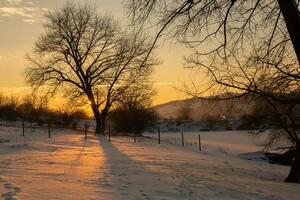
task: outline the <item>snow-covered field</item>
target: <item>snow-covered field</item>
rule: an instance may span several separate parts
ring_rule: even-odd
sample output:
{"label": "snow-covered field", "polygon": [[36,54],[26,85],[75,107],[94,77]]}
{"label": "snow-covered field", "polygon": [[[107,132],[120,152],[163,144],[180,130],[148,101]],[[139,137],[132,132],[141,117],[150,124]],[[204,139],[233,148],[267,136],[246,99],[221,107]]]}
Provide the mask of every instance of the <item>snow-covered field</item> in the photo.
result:
{"label": "snow-covered field", "polygon": [[[0,195],[4,200],[17,199],[93,199],[120,200],[143,199],[148,200],[173,199],[265,199],[269,200],[282,199],[299,199],[300,193],[300,185],[281,182],[287,175],[289,168],[285,166],[273,165],[260,161],[241,159],[239,154],[257,151],[261,148],[247,136],[241,136],[236,132],[215,132],[202,134],[203,152],[199,153],[196,149],[188,148],[182,148],[164,141],[173,141],[174,134],[162,134],[162,142],[160,146],[155,139],[138,138],[137,143],[133,143],[132,138],[120,137],[113,137],[111,144],[103,137],[89,136],[88,140],[85,140],[83,134],[75,131],[61,129],[54,130],[51,139],[48,139],[47,129],[26,132],[26,136],[23,139],[21,129],[15,128],[0,127]],[[186,147],[190,147],[187,143],[196,141],[197,132],[185,137]]]}
{"label": "snow-covered field", "polygon": [[[200,132],[183,132],[184,148],[191,149],[189,150],[199,151],[199,136],[200,134],[201,147],[204,153],[215,154],[220,154],[224,157],[224,154],[235,155],[240,155],[246,153],[258,152],[262,152],[263,150],[266,134],[262,134],[254,136],[254,134],[251,134],[247,131],[204,131]],[[160,138],[161,136],[161,143],[174,144],[172,145],[182,146],[182,132],[162,132]],[[143,135],[155,139],[153,140],[158,140],[158,133],[144,133]]]}

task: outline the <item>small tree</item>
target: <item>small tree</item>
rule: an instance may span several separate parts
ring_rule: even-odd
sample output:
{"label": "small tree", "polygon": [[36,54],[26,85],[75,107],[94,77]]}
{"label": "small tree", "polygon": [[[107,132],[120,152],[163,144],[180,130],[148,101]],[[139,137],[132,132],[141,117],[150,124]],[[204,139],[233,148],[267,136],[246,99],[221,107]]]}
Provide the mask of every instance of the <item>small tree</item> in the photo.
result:
{"label": "small tree", "polygon": [[13,121],[18,120],[16,119],[21,116],[18,115],[18,107],[19,103],[17,98],[13,96],[9,96],[9,97],[0,95],[0,104],[1,102],[0,107],[0,118],[4,119],[5,120]]}
{"label": "small tree", "polygon": [[296,153],[292,155],[293,159],[290,172],[286,180],[290,182],[297,182],[299,177],[300,159],[300,150],[299,146],[300,134],[299,130],[300,128],[300,105],[295,103],[294,104],[290,103],[288,104],[275,101],[271,99],[261,98],[260,97],[259,101],[254,110],[254,115],[264,130],[266,129],[270,129],[265,145],[265,149],[272,149],[281,150],[294,149]]}
{"label": "small tree", "polygon": [[48,112],[48,98],[44,96],[40,95],[37,95],[37,94],[33,92],[31,95],[28,95],[24,96],[19,106],[18,105],[18,110],[22,118],[27,121],[32,123],[35,122],[39,123],[41,126],[45,121],[46,116],[47,118]]}
{"label": "small tree", "polygon": [[134,85],[124,94],[122,96],[118,102],[115,109],[111,114],[111,119],[113,123],[116,130],[120,132],[130,133],[141,134],[149,124],[151,122],[155,121],[157,118],[155,111],[150,108],[155,91],[154,91],[149,83],[143,83],[145,84]]}
{"label": "small tree", "polygon": [[149,57],[149,50],[151,46],[140,34],[133,33],[129,34],[122,30],[119,23],[110,16],[97,14],[96,9],[86,5],[76,5],[68,3],[61,8],[55,11],[49,12],[46,16],[46,22],[44,25],[45,32],[41,35],[35,44],[32,54],[28,56],[29,65],[26,71],[26,82],[34,87],[46,86],[49,90],[49,94],[54,94],[59,91],[64,93],[67,98],[72,99],[85,97],[85,103],[89,103],[97,123],[96,129],[96,133],[104,133],[105,120],[112,105],[119,97],[123,93],[135,82],[139,81],[143,76],[151,72],[152,61],[148,60],[145,63],[145,56]]}
{"label": "small tree", "polygon": [[51,111],[53,112],[48,111],[48,115],[46,119],[48,123],[50,123],[58,125],[65,127],[70,127],[76,129],[78,124],[81,121],[79,120],[84,120],[89,119],[85,112],[81,110],[75,109],[76,110],[64,109],[66,110]]}

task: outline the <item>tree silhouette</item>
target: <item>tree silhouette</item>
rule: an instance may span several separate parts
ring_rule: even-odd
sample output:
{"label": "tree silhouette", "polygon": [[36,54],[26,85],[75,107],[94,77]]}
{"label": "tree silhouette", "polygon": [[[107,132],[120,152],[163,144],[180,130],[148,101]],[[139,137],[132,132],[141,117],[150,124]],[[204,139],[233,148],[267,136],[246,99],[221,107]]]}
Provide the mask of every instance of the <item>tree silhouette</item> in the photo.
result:
{"label": "tree silhouette", "polygon": [[[165,0],[132,0],[127,2],[126,6],[130,10],[129,14],[134,24],[139,25],[156,24],[158,29],[152,48],[165,33],[172,38],[176,39],[194,52],[186,58],[186,66],[206,74],[198,76],[206,82],[207,87],[198,87],[194,90],[186,89],[185,92],[200,99],[202,95],[211,92],[215,95],[232,94],[225,95],[225,99],[243,96],[254,93],[270,101],[275,101],[290,104],[300,104],[299,88],[300,78],[299,72],[300,52],[300,23],[299,0],[247,0],[243,1],[233,0],[181,0],[177,1]],[[289,175],[286,180],[290,182],[300,182],[300,138],[298,130],[295,131],[293,143],[296,147],[296,155]],[[288,137],[290,132],[282,130]]]}
{"label": "tree silhouette", "polygon": [[75,5],[71,3],[67,3],[61,8],[51,12],[46,15],[46,22],[44,26],[45,31],[36,42],[32,53],[27,56],[29,63],[25,73],[27,83],[34,87],[46,86],[49,94],[54,94],[58,92],[63,92],[68,99],[73,99],[85,97],[87,103],[89,103],[97,123],[96,133],[104,133],[105,121],[111,106],[130,85],[140,80],[151,72],[152,61],[144,62],[151,46],[142,35],[133,32],[129,33],[121,29],[120,24],[110,16],[106,15],[102,16],[97,13],[95,8],[88,5]]}
{"label": "tree silhouette", "polygon": [[116,104],[115,108],[111,114],[110,118],[114,126],[114,129],[120,132],[140,134],[149,126],[149,123],[157,120],[157,115],[151,107],[153,98],[156,92],[153,88],[153,85],[149,82],[144,81],[144,84],[136,84],[132,85],[128,91],[122,95],[122,97]]}

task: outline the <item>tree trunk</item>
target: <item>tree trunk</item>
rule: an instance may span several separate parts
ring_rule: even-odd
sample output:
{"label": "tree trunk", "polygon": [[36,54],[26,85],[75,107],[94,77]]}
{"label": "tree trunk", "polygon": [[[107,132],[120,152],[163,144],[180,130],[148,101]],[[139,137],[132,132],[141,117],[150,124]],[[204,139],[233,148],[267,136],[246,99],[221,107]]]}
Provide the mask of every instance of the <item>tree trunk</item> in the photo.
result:
{"label": "tree trunk", "polygon": [[[299,64],[300,62],[300,15],[297,4],[295,0],[277,0],[278,3],[286,24],[287,29],[289,33],[294,48],[298,61]],[[300,183],[300,140],[296,140],[296,150],[289,174],[285,181],[288,182],[296,182]]]}
{"label": "tree trunk", "polygon": [[295,0],[277,0],[278,3],[283,16],[293,45],[296,55],[298,59],[298,63],[300,63],[300,15],[297,4]]}
{"label": "tree trunk", "polygon": [[96,122],[96,128],[95,132],[96,134],[100,134],[104,133],[104,127],[102,126],[102,122],[101,115],[98,109],[97,105],[92,103],[91,106],[91,108],[93,112]]}
{"label": "tree trunk", "polygon": [[103,130],[102,132],[101,120],[100,120],[96,118],[95,117],[96,121],[96,126],[95,133],[98,134],[102,134]]}
{"label": "tree trunk", "polygon": [[106,123],[105,125],[106,120],[106,116],[107,115],[103,114],[101,116],[101,125],[102,129],[101,130],[101,134],[103,134],[104,136],[105,132],[104,134],[105,128]]}
{"label": "tree trunk", "polygon": [[285,181],[287,182],[300,183],[300,140],[297,140],[296,145],[296,151],[295,153],[293,162],[292,162],[290,171],[288,176]]}

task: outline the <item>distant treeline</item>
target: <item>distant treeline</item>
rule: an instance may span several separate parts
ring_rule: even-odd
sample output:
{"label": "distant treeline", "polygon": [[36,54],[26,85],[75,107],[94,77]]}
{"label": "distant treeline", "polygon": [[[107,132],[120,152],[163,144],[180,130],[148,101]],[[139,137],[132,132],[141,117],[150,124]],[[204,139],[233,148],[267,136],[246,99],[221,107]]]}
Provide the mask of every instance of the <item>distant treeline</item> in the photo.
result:
{"label": "distant treeline", "polygon": [[23,121],[31,123],[35,123],[40,126],[51,123],[51,124],[60,126],[77,128],[76,127],[79,121],[83,119],[87,119],[88,117],[84,111],[73,109],[53,110],[49,109],[48,104],[48,99],[42,96],[28,95],[22,98],[19,98],[15,96],[5,96],[0,93],[0,119],[7,121]]}

